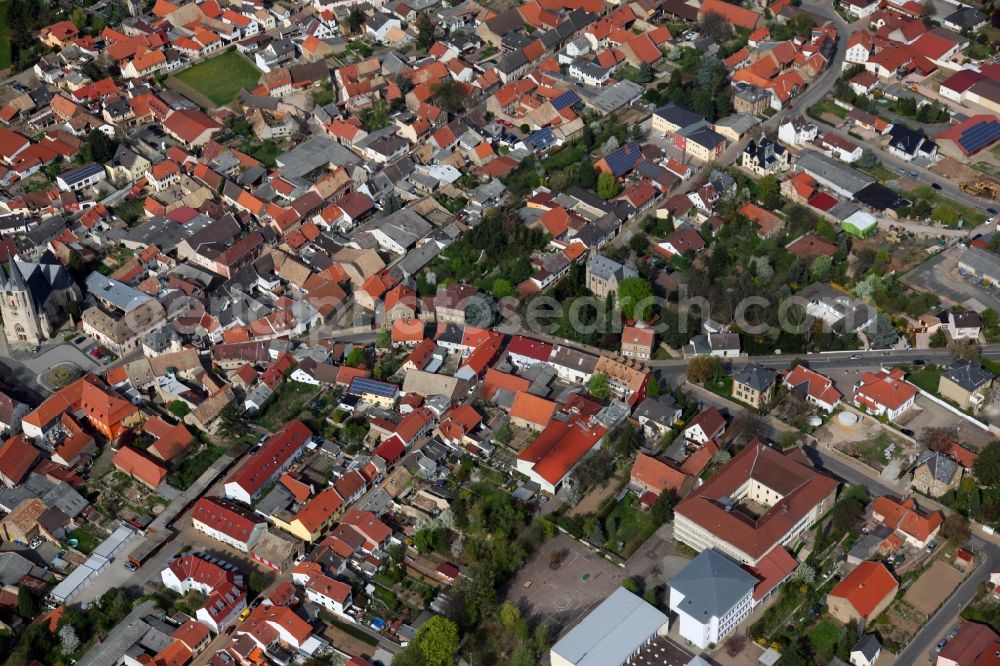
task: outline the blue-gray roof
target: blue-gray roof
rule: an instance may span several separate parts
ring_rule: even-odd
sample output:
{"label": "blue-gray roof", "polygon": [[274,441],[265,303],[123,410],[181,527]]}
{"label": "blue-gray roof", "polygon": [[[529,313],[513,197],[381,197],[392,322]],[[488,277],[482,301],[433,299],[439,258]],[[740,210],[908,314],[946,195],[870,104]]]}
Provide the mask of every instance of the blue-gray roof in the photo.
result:
{"label": "blue-gray roof", "polygon": [[95,271],[88,276],[86,283],[88,291],[97,298],[110,304],[126,313],[130,312],[147,301],[152,300],[151,296],[139,291],[128,285],[116,280],[107,277]]}
{"label": "blue-gray roof", "polygon": [[694,618],[705,621],[713,617],[722,618],[742,599],[753,590],[758,581],[755,577],[731,560],[714,550],[708,549],[703,551],[682,570],[669,581],[669,587],[684,596],[677,609]]}
{"label": "blue-gray roof", "polygon": [[576,666],[604,666],[623,663],[668,621],[667,616],[639,597],[622,588],[618,588],[552,647],[552,652]]}

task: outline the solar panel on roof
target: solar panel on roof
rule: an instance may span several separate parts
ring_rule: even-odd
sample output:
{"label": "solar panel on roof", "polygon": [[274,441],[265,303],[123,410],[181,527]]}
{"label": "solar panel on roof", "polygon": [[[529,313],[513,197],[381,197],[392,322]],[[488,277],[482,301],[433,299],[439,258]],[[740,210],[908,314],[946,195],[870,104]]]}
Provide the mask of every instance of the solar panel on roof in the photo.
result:
{"label": "solar panel on roof", "polygon": [[986,122],[982,122],[966,129],[960,134],[958,141],[959,145],[969,154],[977,152],[1000,138],[1000,121],[995,120],[991,120]]}
{"label": "solar panel on roof", "polygon": [[577,103],[582,100],[575,91],[567,91],[567,92],[560,94],[551,101],[552,106],[557,110],[559,110]]}
{"label": "solar panel on roof", "polygon": [[633,143],[623,146],[606,156],[605,160],[614,175],[619,176],[631,169],[635,164],[640,154],[638,147]]}
{"label": "solar panel on roof", "polygon": [[394,384],[373,379],[366,377],[355,377],[350,384],[349,391],[352,395],[371,394],[383,397],[394,397],[398,391],[398,387]]}

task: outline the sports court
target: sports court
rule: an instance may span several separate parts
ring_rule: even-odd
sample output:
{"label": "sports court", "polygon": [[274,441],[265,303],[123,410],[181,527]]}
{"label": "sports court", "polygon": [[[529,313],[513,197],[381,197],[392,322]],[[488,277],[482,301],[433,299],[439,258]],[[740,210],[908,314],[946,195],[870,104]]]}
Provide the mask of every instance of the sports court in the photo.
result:
{"label": "sports court", "polygon": [[[624,574],[623,570],[565,535],[561,534],[554,539],[546,541],[518,572],[509,589],[507,599],[519,607],[525,615],[533,617],[549,625],[552,637],[558,635],[594,606],[603,600],[620,585]],[[552,570],[550,566],[552,551],[561,550],[563,554],[562,562],[558,570]]]}

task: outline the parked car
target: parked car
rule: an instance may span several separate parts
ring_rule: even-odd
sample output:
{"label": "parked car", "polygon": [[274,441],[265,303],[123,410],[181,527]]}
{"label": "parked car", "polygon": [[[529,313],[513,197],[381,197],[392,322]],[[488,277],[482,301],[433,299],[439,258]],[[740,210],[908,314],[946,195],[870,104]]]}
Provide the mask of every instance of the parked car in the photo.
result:
{"label": "parked car", "polygon": [[916,359],[911,363],[915,366],[921,366],[925,365],[926,361],[922,359]]}
{"label": "parked car", "polygon": [[939,183],[935,182],[931,182],[931,187],[936,190],[940,190],[943,188],[942,187]]}
{"label": "parked car", "polygon": [[986,208],[986,212],[992,215],[995,215],[1000,214],[997,209],[991,207],[987,207],[989,208]]}
{"label": "parked car", "polygon": [[948,638],[949,640],[954,639],[957,635],[959,631],[959,626],[958,628],[957,626],[953,628],[949,634]]}
{"label": "parked car", "polygon": [[935,646],[934,650],[935,652],[939,652],[947,645],[948,641],[948,639],[941,639]]}
{"label": "parked car", "polygon": [[914,431],[909,429],[903,428],[899,431],[904,435],[910,437],[914,437],[915,435]]}

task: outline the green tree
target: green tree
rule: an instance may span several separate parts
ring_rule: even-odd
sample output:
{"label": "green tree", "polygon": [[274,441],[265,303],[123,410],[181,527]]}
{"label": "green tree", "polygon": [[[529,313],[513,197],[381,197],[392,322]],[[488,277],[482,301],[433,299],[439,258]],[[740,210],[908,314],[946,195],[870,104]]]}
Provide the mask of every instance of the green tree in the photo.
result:
{"label": "green tree", "polygon": [[819,256],[814,259],[810,268],[810,276],[813,281],[825,282],[829,279],[833,261],[831,256]]}
{"label": "green tree", "polygon": [[351,367],[362,368],[367,366],[367,357],[363,348],[359,346],[353,346],[347,354],[345,358],[345,363]]}
{"label": "green tree", "polygon": [[970,531],[969,520],[959,512],[955,511],[948,515],[945,519],[941,526],[941,535],[945,538],[960,546],[965,544],[970,535]]}
{"label": "green tree", "polygon": [[537,666],[538,662],[530,646],[519,644],[515,649],[511,657],[510,666]]}
{"label": "green tree", "polygon": [[415,41],[417,48],[425,51],[431,47],[435,40],[435,27],[429,16],[425,12],[421,12],[418,16],[416,22],[417,36]]}
{"label": "green tree", "polygon": [[877,349],[884,349],[889,348],[895,345],[899,338],[898,332],[887,315],[883,314],[878,314],[875,319],[866,329],[866,335],[871,347]]}
{"label": "green tree", "polygon": [[427,666],[452,666],[459,647],[459,635],[457,625],[449,619],[439,615],[432,618],[422,625],[418,630],[414,639],[424,657]]}
{"label": "green tree", "polygon": [[622,578],[621,584],[621,588],[622,587],[632,593],[638,595],[641,593],[640,587],[636,580],[630,577]]}
{"label": "green tree", "polygon": [[24,586],[18,586],[17,601],[18,613],[23,619],[32,620],[39,614],[39,604],[38,600],[28,587]]}
{"label": "green tree", "polygon": [[973,472],[976,479],[980,485],[989,488],[994,488],[1000,486],[1000,441],[992,441],[980,451],[978,456],[974,463]]}
{"label": "green tree", "polygon": [[773,175],[769,174],[759,179],[756,185],[758,199],[764,207],[771,209],[776,209],[781,206],[780,184],[777,178]]}
{"label": "green tree", "polygon": [[358,33],[365,22],[365,15],[355,6],[348,16],[347,22],[351,33],[354,34]]}
{"label": "green tree", "polygon": [[512,283],[507,279],[498,277],[494,279],[491,284],[490,291],[494,298],[500,299],[511,296],[515,293],[515,289]]}
{"label": "green tree", "polygon": [[701,18],[701,31],[702,35],[709,38],[712,42],[719,43],[725,42],[732,38],[733,34],[732,24],[721,14],[717,12],[711,11],[703,14]]}
{"label": "green tree", "polygon": [[644,61],[640,66],[634,78],[634,82],[643,85],[650,83],[653,80],[655,73],[651,64]]}
{"label": "green tree", "polygon": [[454,79],[448,77],[434,84],[431,89],[431,97],[435,104],[443,110],[449,113],[456,113],[464,108],[466,103],[466,93],[464,84]]}
{"label": "green tree", "polygon": [[593,166],[588,160],[584,160],[578,167],[575,172],[576,183],[581,189],[588,190],[593,190],[597,185],[597,173]]}
{"label": "green tree", "polygon": [[947,337],[943,330],[939,328],[931,336],[929,340],[929,346],[932,348],[943,348],[947,346]]}
{"label": "green tree", "polygon": [[610,387],[608,374],[603,373],[594,373],[588,382],[587,387],[589,393],[596,398],[600,400],[607,400],[610,396]]}
{"label": "green tree", "polygon": [[391,347],[392,339],[391,330],[387,328],[382,328],[377,332],[375,344],[377,348],[384,349]]}
{"label": "green tree", "polygon": [[84,162],[106,163],[111,161],[117,150],[119,142],[110,138],[102,130],[93,130],[88,135],[81,149],[81,156]]}
{"label": "green tree", "polygon": [[629,239],[629,249],[636,253],[642,253],[649,247],[649,241],[645,234],[641,233],[636,233]]}
{"label": "green tree", "polygon": [[602,171],[598,176],[597,181],[597,195],[603,199],[607,200],[616,197],[620,191],[620,183],[611,173]]}
{"label": "green tree", "polygon": [[261,574],[256,569],[252,569],[247,581],[247,592],[251,600],[257,598],[266,587],[266,582]]}
{"label": "green tree", "polygon": [[856,164],[859,168],[866,169],[872,169],[878,167],[881,163],[874,151],[867,148],[863,150],[861,157],[857,160]]}
{"label": "green tree", "polygon": [[220,414],[217,429],[218,435],[228,442],[232,443],[240,440],[245,436],[248,431],[246,422],[242,412],[238,411],[233,402],[222,409]]}
{"label": "green tree", "polygon": [[674,499],[670,492],[664,491],[659,496],[651,508],[651,515],[656,523],[661,525],[673,519]]}
{"label": "green tree", "polygon": [[653,314],[655,300],[651,284],[647,280],[637,277],[624,278],[619,286],[618,295],[618,301],[622,316],[629,320],[644,321],[649,319]]}
{"label": "green tree", "polygon": [[168,405],[168,411],[180,420],[183,420],[186,415],[190,413],[191,409],[187,402],[180,400],[174,400]]}
{"label": "green tree", "polygon": [[502,625],[508,628],[513,628],[522,618],[520,611],[513,603],[506,601],[500,608],[499,616]]}

